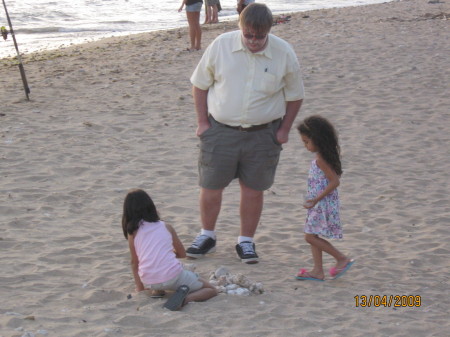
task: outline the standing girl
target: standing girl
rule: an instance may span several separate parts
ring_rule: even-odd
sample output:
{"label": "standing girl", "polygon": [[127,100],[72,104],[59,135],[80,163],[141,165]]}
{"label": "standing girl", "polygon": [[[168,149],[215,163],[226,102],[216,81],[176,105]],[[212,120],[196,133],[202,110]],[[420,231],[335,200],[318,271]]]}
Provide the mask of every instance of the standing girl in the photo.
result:
{"label": "standing girl", "polygon": [[178,12],[181,12],[184,6],[186,6],[186,14],[188,22],[189,28],[189,32],[191,47],[186,50],[190,51],[201,50],[201,40],[202,32],[200,24],[200,13],[203,2],[203,0],[183,0]]}
{"label": "standing girl", "polygon": [[326,252],[336,259],[336,265],[330,269],[329,273],[335,279],[341,276],[350,268],[354,261],[349,258],[338,250],[329,242],[318,235],[327,238],[343,238],[342,229],[339,214],[339,199],[337,187],[339,186],[342,172],[340,156],[340,148],[336,131],[331,123],[326,119],[320,116],[309,116],[297,128],[306,149],[311,152],[316,153],[316,157],[312,162],[309,172],[308,181],[308,190],[304,206],[307,210],[307,217],[305,225],[305,241],[310,244],[314,263],[312,271],[301,269],[295,278],[305,280],[324,281],[324,275],[322,261],[322,252]]}
{"label": "standing girl", "polygon": [[150,289],[154,291],[175,290],[174,295],[163,305],[170,310],[176,310],[191,301],[203,301],[217,295],[216,289],[210,284],[191,271],[185,270],[177,258],[182,258],[186,257],[185,249],[173,227],[161,221],[153,201],[145,191],[138,189],[130,191],[125,198],[123,207],[122,226],[124,236],[128,240],[131,257],[131,264],[137,292]]}

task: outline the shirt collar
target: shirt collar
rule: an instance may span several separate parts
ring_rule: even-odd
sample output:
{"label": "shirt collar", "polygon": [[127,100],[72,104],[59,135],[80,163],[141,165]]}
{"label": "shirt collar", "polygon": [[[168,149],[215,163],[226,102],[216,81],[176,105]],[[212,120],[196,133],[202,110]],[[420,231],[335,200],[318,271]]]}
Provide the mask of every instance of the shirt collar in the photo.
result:
{"label": "shirt collar", "polygon": [[272,47],[271,41],[270,34],[268,34],[268,39],[266,47],[263,50],[256,53],[251,53],[247,48],[242,41],[242,32],[239,30],[235,36],[235,38],[233,42],[232,51],[232,52],[243,51],[249,52],[249,53],[257,55],[261,55],[265,56],[270,59],[272,59],[272,58],[271,45]]}

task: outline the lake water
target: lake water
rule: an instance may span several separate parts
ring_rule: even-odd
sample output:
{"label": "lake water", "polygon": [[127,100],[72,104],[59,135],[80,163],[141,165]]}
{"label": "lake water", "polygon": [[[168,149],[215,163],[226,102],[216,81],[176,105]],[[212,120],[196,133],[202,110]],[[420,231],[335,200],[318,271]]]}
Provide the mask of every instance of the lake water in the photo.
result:
{"label": "lake water", "polygon": [[[177,12],[182,0],[59,0],[55,1],[43,0],[27,0],[21,1],[5,0],[20,52],[25,53],[46,49],[53,49],[71,44],[91,41],[106,37],[168,29],[187,26],[185,11]],[[388,0],[270,0],[266,2],[274,14],[297,12],[326,8],[362,5],[386,2]],[[224,21],[237,19],[236,0],[221,0],[222,10],[219,14],[219,20]],[[15,56],[16,54],[11,34],[6,41],[0,38],[0,57]],[[9,30],[8,23],[2,2],[0,6],[0,26],[4,26]],[[204,19],[203,15],[204,9],[202,9],[201,23]]]}

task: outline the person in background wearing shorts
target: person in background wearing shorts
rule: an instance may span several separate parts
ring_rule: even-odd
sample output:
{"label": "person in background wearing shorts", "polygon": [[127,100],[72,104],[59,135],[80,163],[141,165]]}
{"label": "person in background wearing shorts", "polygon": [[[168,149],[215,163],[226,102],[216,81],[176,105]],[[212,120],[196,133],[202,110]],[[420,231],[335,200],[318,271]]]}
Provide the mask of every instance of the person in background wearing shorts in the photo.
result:
{"label": "person in background wearing shorts", "polygon": [[235,177],[240,181],[240,234],[235,248],[241,261],[248,264],[257,263],[259,260],[253,240],[263,208],[263,192],[272,186],[282,147],[288,140],[288,134],[299,110],[304,96],[304,89],[298,59],[292,47],[285,41],[269,33],[273,22],[272,13],[265,4],[253,3],[246,7],[240,16],[239,23],[240,30],[225,33],[216,38],[205,51],[191,78],[198,125],[196,133],[200,140],[199,170],[201,231],[186,252],[188,257],[198,258],[216,250],[216,237],[215,228],[221,207],[223,191]]}
{"label": "person in background wearing shorts", "polygon": [[181,12],[184,6],[186,5],[186,14],[188,22],[189,28],[190,41],[191,45],[187,50],[190,51],[201,50],[201,41],[202,33],[200,23],[200,13],[203,2],[202,0],[183,0],[178,12]]}
{"label": "person in background wearing shorts", "polygon": [[237,3],[237,12],[240,14],[243,10],[244,8],[250,4],[255,2],[255,0],[238,0]]}
{"label": "person in background wearing shorts", "polygon": [[219,0],[205,0],[205,6],[206,10],[205,17],[205,22],[203,23],[208,24],[217,23],[219,22],[218,17],[218,10]]}

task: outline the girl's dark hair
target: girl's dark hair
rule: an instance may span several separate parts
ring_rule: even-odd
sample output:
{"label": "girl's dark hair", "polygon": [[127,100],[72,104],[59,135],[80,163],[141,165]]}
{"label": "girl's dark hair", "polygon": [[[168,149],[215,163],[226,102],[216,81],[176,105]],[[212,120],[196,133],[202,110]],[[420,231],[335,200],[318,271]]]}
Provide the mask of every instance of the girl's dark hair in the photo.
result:
{"label": "girl's dark hair", "polygon": [[340,148],[337,133],[332,124],[325,118],[318,115],[314,115],[305,119],[298,125],[297,129],[299,133],[311,139],[314,144],[317,148],[319,153],[322,157],[334,170],[339,176],[343,174],[340,157]]}
{"label": "girl's dark hair", "polygon": [[125,198],[123,206],[122,225],[123,233],[126,239],[128,235],[136,232],[140,224],[141,220],[149,222],[156,222],[160,220],[160,219],[155,206],[152,200],[148,194],[144,191],[140,189],[135,189],[130,191]]}

